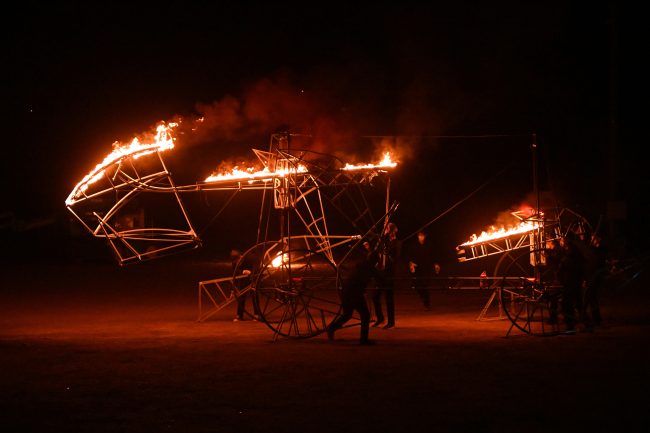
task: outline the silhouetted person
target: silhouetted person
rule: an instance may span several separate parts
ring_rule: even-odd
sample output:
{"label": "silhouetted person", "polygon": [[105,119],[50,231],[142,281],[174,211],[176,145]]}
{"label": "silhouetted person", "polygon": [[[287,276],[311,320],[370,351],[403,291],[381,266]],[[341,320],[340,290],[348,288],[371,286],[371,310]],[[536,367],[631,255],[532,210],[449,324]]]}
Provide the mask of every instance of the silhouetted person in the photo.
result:
{"label": "silhouetted person", "polygon": [[[426,310],[430,309],[430,294],[429,290],[432,282],[431,278],[434,271],[434,255],[432,245],[427,240],[427,235],[423,230],[417,233],[417,242],[411,248],[409,252],[409,271],[411,275],[411,287],[417,292]],[[438,264],[438,271],[441,269]]]}
{"label": "silhouetted person", "polygon": [[[552,286],[557,286],[559,284],[559,270],[563,255],[563,248],[558,238],[551,241],[547,241],[546,248],[544,252],[545,256],[545,267],[542,276],[544,282]],[[561,294],[561,290],[550,293],[549,304],[549,318],[548,323],[554,325],[558,323],[558,295]]]}
{"label": "silhouetted person", "polygon": [[[251,260],[247,260],[241,256],[241,252],[237,249],[232,249],[230,255],[233,272],[237,270],[239,264],[239,275],[233,275],[233,277],[242,277],[234,279],[234,284],[238,291],[245,289],[251,282],[250,276],[253,270],[253,266]],[[244,319],[246,299],[250,296],[251,292],[250,290],[245,293],[237,295],[237,310],[236,315],[233,321],[240,321]],[[254,318],[256,321],[259,317],[259,312],[255,303],[254,304]]]}
{"label": "silhouetted person", "polygon": [[376,320],[372,327],[380,326],[384,321],[384,317],[381,304],[381,295],[384,294],[386,300],[387,322],[384,328],[386,329],[395,327],[394,292],[394,281],[395,263],[400,254],[401,244],[397,237],[398,227],[393,223],[388,223],[379,241],[377,251],[377,262],[375,266],[376,274],[377,288],[373,296],[373,302],[376,316]]}
{"label": "silhouetted person", "polygon": [[578,243],[582,241],[573,233],[569,232],[566,237],[562,239],[563,249],[558,271],[558,277],[562,287],[562,308],[566,330],[569,333],[574,333],[576,329],[576,309],[581,305],[581,291],[584,273],[584,259]]}
{"label": "silhouetted person", "polygon": [[335,331],[341,328],[352,316],[355,310],[359,313],[361,323],[360,340],[360,344],[364,345],[373,343],[369,339],[369,330],[370,314],[364,295],[365,289],[375,272],[376,253],[364,245],[364,249],[361,260],[354,264],[350,277],[343,284],[341,296],[342,308],[342,315],[338,316],[330,325],[327,330],[328,339],[333,340]]}
{"label": "silhouetted person", "polygon": [[607,271],[607,259],[608,253],[599,235],[593,233],[585,261],[585,288],[583,297],[581,317],[587,331],[601,324],[601,318],[599,302],[599,296]]}

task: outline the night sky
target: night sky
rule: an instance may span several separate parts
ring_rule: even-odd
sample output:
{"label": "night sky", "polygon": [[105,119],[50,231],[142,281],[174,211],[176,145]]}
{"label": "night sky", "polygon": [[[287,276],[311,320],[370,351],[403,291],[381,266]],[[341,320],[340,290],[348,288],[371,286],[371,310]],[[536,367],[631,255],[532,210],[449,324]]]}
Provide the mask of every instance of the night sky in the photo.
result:
{"label": "night sky", "polygon": [[[607,215],[608,203],[627,206],[627,222],[617,222],[617,232],[629,235],[647,201],[637,174],[643,163],[631,152],[638,140],[628,130],[635,114],[623,101],[633,93],[625,49],[637,40],[630,18],[634,13],[606,3],[543,2],[532,5],[527,2],[468,4],[453,2],[431,4],[378,2],[362,6],[343,3],[297,4],[226,2],[153,4],[145,7],[129,4],[70,2],[55,6],[27,2],[5,16],[4,127],[2,178],[5,194],[0,210],[26,221],[65,213],[64,200],[75,183],[110,150],[110,144],[148,130],[159,120],[206,115],[209,125],[198,138],[188,139],[183,151],[218,165],[221,159],[245,156],[251,147],[266,148],[271,132],[284,130],[315,135],[318,149],[334,153],[368,152],[369,136],[404,136],[409,145],[402,172],[395,174],[395,196],[404,204],[399,217],[405,234],[436,216],[507,165],[507,174],[457,212],[452,220],[479,220],[478,229],[510,206],[521,202],[532,189],[529,145],[535,132],[540,146],[540,187],[551,191],[562,205],[578,209],[594,221]],[[438,138],[442,135],[508,135],[500,138]],[[443,220],[430,230],[442,233],[450,220]],[[466,235],[455,231],[449,236],[460,241]]]}

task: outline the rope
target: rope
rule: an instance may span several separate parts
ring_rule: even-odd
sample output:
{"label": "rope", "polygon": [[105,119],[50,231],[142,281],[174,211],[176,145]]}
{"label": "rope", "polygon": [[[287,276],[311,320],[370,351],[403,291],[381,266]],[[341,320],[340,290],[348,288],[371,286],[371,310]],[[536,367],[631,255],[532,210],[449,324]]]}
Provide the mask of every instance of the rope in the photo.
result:
{"label": "rope", "polygon": [[216,220],[229,204],[237,194],[241,190],[235,190],[235,191],[225,203],[218,212],[206,225],[201,231],[198,236],[202,236],[212,223]]}
{"label": "rope", "polygon": [[402,240],[407,241],[418,233],[426,228],[450,212],[461,204],[466,201],[489,184],[492,182],[508,169],[512,164],[509,164],[492,177],[459,201],[427,223]]}

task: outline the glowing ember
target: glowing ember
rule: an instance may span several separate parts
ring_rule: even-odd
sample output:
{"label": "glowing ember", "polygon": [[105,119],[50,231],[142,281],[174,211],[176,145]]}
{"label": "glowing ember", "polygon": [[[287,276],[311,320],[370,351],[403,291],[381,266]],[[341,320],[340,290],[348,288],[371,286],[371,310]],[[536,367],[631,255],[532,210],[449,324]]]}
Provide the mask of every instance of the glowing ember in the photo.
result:
{"label": "glowing ember", "polygon": [[393,168],[397,166],[397,162],[392,160],[391,156],[389,152],[385,152],[383,158],[379,163],[375,164],[361,164],[353,165],[349,163],[345,165],[344,170],[358,170],[366,169],[389,168]]}
{"label": "glowing ember", "polygon": [[514,235],[527,233],[536,229],[539,227],[537,222],[522,221],[518,226],[506,229],[502,227],[497,229],[496,227],[492,226],[488,232],[484,231],[479,235],[473,234],[470,238],[470,240],[460,245],[467,246],[477,244],[484,242],[507,237]]}
{"label": "glowing ember", "polygon": [[272,260],[271,265],[272,267],[276,267],[276,268],[286,264],[289,260],[289,256],[288,253],[280,253]]}
{"label": "glowing ember", "polygon": [[303,165],[298,165],[297,167],[288,169],[279,169],[271,172],[267,167],[262,170],[257,170],[254,168],[247,168],[242,170],[238,167],[233,168],[231,171],[223,173],[213,174],[206,178],[204,182],[239,181],[247,181],[252,182],[257,180],[268,181],[275,177],[283,177],[289,174],[306,173],[308,169]]}
{"label": "glowing ember", "polygon": [[66,200],[66,205],[71,205],[83,195],[90,185],[100,180],[104,175],[107,168],[117,161],[126,157],[131,157],[135,159],[156,152],[172,149],[174,146],[174,138],[171,132],[179,123],[162,123],[156,127],[156,133],[151,142],[143,143],[136,137],[128,144],[122,144],[116,141],[113,145],[113,151],[78,183],[72,191]]}

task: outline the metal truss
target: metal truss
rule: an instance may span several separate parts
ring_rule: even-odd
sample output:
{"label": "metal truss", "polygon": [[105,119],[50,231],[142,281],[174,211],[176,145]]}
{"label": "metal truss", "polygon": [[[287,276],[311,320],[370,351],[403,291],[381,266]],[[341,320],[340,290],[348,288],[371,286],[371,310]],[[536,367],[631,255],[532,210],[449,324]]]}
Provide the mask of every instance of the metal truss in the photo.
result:
{"label": "metal truss", "polygon": [[[584,236],[592,230],[589,222],[581,215],[567,208],[555,208],[527,217],[516,215],[523,221],[533,222],[535,228],[528,232],[477,243],[461,245],[456,248],[459,255],[458,260],[463,262],[501,254],[490,279],[492,294],[477,317],[478,321],[510,319],[517,328],[530,333],[531,319],[527,319],[525,326],[517,323],[527,316],[521,312],[532,312],[529,317],[533,317],[535,312],[539,312],[539,299],[531,294],[525,295],[518,294],[531,287],[532,281],[540,285],[546,260],[546,243],[566,237],[569,232]],[[510,314],[508,309],[513,303],[511,299],[505,306],[504,294],[517,299],[520,310],[515,314]],[[497,316],[490,316],[491,306],[497,302]],[[552,288],[551,284],[545,282],[539,287]],[[517,251],[528,247],[529,252]],[[542,329],[542,333],[548,332]],[[521,300],[522,295],[525,299]]]}
{"label": "metal truss", "polygon": [[519,212],[512,213],[522,221],[532,223],[534,227],[526,232],[480,242],[462,244],[456,247],[459,262],[475,260],[524,248],[528,248],[532,250],[544,248],[546,242],[562,238],[570,231],[580,234],[590,230],[590,226],[587,220],[577,213],[567,208],[554,208],[547,211],[525,217]]}
{"label": "metal truss", "polygon": [[531,232],[488,241],[466,246],[460,246],[456,247],[459,262],[463,262],[486,257],[522,248],[529,247],[535,243],[535,233]]}
{"label": "metal truss", "polygon": [[[67,208],[93,236],[107,240],[121,265],[154,258],[166,254],[200,246],[201,241],[181,200],[181,193],[257,190],[262,193],[257,243],[244,254],[249,259],[254,256],[257,261],[247,286],[238,288],[236,282],[243,277],[239,268],[230,276],[199,282],[199,321],[206,320],[238,298],[252,291],[264,323],[278,335],[294,338],[306,338],[323,332],[340,310],[340,281],[335,250],[359,239],[377,225],[364,191],[368,187],[375,187],[378,179],[396,164],[368,164],[352,166],[331,155],[290,148],[291,134],[272,135],[269,151],[253,150],[264,169],[256,172],[235,172],[211,176],[204,181],[189,185],[176,185],[164,162],[162,152],[173,147],[172,139],[162,134],[156,144],[142,145],[137,142],[125,150],[118,148],[79,183],[66,200]],[[143,214],[133,216],[133,209],[142,209],[142,202],[151,197],[167,199],[164,205],[154,199],[148,211],[162,210],[166,216],[148,225]],[[271,220],[280,222],[279,231],[270,231]],[[178,217],[173,224],[168,217],[174,208]],[[390,182],[386,182],[386,198],[388,202]],[[329,220],[333,215],[337,223],[332,225]],[[330,233],[333,226],[339,234]]]}
{"label": "metal truss", "polygon": [[226,277],[208,280],[199,282],[198,289],[198,314],[197,321],[201,322],[206,320],[238,299],[238,297],[246,295],[251,289],[251,285],[249,284],[242,288],[237,288],[237,281],[248,278],[247,274],[238,276]]}
{"label": "metal truss", "polygon": [[[106,166],[99,167],[87,177],[95,181],[78,184],[66,201],[67,208],[93,236],[106,239],[115,254],[120,265],[145,260],[181,250],[200,246],[200,240],[193,227],[174,182],[165,164],[160,150],[144,148],[123,155]],[[175,227],[146,227],[145,221],[132,222],[134,218],[127,218],[130,222],[125,223],[126,208],[138,196],[163,193],[173,198],[169,204],[177,209],[178,221]],[[166,207],[165,212],[172,211]]]}

